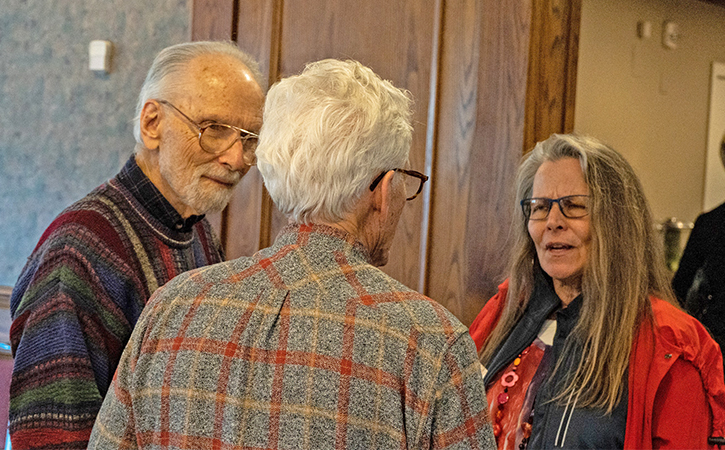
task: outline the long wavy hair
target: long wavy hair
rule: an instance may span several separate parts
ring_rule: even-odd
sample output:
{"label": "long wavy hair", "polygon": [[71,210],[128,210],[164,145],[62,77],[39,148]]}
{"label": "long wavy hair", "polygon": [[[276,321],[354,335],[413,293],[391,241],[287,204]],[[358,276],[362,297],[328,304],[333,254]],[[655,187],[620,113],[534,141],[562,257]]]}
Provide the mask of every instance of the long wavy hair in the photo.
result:
{"label": "long wavy hair", "polygon": [[501,318],[481,350],[480,359],[485,366],[523,313],[533,290],[535,271],[539,265],[534,244],[528,232],[527,221],[518,205],[522,199],[531,197],[535,173],[544,162],[572,158],[579,160],[589,191],[592,241],[589,259],[582,276],[583,304],[578,322],[567,339],[562,354],[573,352],[582,355],[569,366],[563,367],[563,357],[555,364],[554,373],[563,369],[566,374],[553,401],[561,401],[571,395],[578,398],[578,405],[605,409],[610,413],[622,397],[622,381],[628,366],[631,350],[639,322],[653,319],[649,296],[655,295],[675,304],[664,260],[661,240],[656,232],[649,207],[640,182],[632,168],[620,154],[594,138],[575,135],[554,135],[536,146],[525,158],[518,171],[516,183],[516,206],[512,226],[513,246],[510,261],[509,289]]}

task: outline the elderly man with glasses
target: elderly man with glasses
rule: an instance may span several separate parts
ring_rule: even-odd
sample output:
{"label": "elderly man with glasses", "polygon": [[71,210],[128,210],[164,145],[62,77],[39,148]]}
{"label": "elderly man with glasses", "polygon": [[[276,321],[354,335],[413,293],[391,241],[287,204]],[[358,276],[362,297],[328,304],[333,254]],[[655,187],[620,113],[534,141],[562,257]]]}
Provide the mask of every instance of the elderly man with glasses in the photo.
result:
{"label": "elderly man with glasses", "polygon": [[11,389],[10,428],[13,449],[38,448],[85,448],[98,410],[107,392],[120,357],[142,310],[153,292],[181,272],[223,261],[221,248],[204,213],[221,210],[227,203],[235,186],[253,163],[264,98],[257,64],[230,42],[194,42],[168,47],[158,55],[148,73],[139,97],[134,128],[136,150],[119,174],[62,212],[50,225],[30,257],[12,293],[11,309],[14,320],[10,334],[15,360]]}
{"label": "elderly man with glasses", "polygon": [[124,354],[91,436],[89,449],[138,448],[311,449],[494,448],[493,432],[487,417],[485,394],[474,345],[465,326],[439,304],[399,283],[377,268],[387,262],[389,248],[406,201],[416,197],[428,177],[405,167],[412,139],[409,96],[355,61],[326,60],[309,64],[302,74],[281,80],[268,93],[257,155],[258,166],[273,201],[291,220],[272,246],[254,255],[182,274],[157,292],[142,315]]}

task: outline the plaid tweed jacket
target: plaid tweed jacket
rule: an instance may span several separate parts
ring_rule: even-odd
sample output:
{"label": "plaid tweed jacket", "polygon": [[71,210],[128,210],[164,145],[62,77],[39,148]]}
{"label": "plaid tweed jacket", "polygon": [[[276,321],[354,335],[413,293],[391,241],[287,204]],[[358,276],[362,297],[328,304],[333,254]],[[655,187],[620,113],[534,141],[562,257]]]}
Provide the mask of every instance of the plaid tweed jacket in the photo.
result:
{"label": "plaid tweed jacket", "polygon": [[158,290],[143,313],[124,352],[118,370],[92,432],[89,449],[131,448],[220,449],[444,448],[448,449],[495,448],[475,347],[465,327],[442,306],[398,282],[368,263],[367,251],[351,234],[326,226],[289,225],[272,246],[251,256],[185,273]]}

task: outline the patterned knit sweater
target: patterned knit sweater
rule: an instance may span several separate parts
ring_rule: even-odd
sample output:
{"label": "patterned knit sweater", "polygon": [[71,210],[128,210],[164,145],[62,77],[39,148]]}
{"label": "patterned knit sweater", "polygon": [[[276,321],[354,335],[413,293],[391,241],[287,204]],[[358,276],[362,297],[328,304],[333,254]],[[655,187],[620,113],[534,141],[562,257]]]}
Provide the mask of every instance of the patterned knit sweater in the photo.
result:
{"label": "patterned knit sweater", "polygon": [[[10,429],[13,449],[40,448],[85,448],[97,413],[110,384],[123,349],[141,312],[152,293],[175,276],[190,269],[222,261],[221,249],[208,222],[204,219],[177,231],[160,220],[166,218],[159,210],[159,206],[170,206],[139,169],[132,157],[120,173],[62,212],[46,230],[22,271],[11,297],[12,328],[10,334],[15,359],[10,396]],[[147,183],[145,190],[138,191],[137,180]],[[144,198],[141,193],[154,193],[153,198]]]}
{"label": "patterned knit sweater", "polygon": [[495,449],[477,357],[468,329],[442,306],[410,289],[369,264],[368,252],[352,235],[328,226],[290,225],[281,232],[273,246],[252,256],[185,273],[157,292],[142,315],[119,364],[118,371],[96,421],[88,449],[316,449]]}

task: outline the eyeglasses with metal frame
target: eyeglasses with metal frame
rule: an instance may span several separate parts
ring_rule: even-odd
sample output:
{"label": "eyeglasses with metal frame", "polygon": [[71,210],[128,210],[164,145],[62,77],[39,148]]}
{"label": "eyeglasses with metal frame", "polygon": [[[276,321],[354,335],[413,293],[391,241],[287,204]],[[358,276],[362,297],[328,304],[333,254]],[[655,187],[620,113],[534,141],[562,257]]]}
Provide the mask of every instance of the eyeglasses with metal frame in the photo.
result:
{"label": "eyeglasses with metal frame", "polygon": [[156,99],[158,103],[171,107],[197,129],[198,133],[198,141],[201,148],[206,152],[213,155],[221,154],[233,146],[237,140],[241,141],[243,148],[243,159],[246,165],[251,166],[256,165],[256,157],[255,153],[258,141],[258,134],[235,126],[214,122],[199,124],[184,113],[171,103],[165,100]]}
{"label": "eyeglasses with metal frame", "polygon": [[[411,178],[406,179],[406,193],[408,201],[415,199],[421,192],[424,184],[429,178],[428,176],[417,171],[398,168],[385,170],[375,178],[369,187],[370,191],[374,191],[377,186],[386,174],[391,170],[404,174]],[[415,193],[411,195],[407,195],[414,190]]]}
{"label": "eyeglasses with metal frame", "polygon": [[589,195],[571,195],[553,199],[540,197],[538,198],[527,198],[520,201],[523,213],[527,220],[546,220],[554,203],[558,204],[560,210],[564,217],[572,219],[582,218],[589,214]]}

